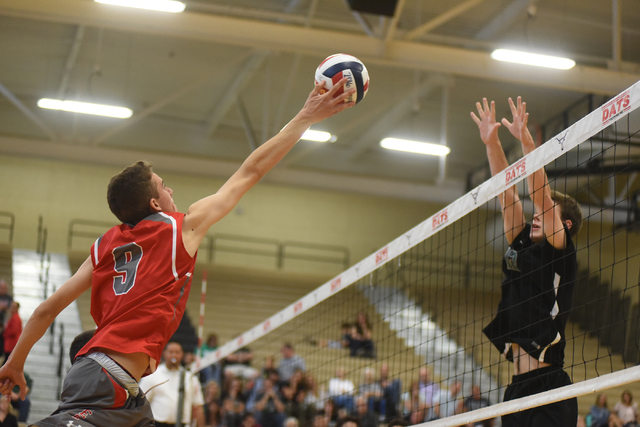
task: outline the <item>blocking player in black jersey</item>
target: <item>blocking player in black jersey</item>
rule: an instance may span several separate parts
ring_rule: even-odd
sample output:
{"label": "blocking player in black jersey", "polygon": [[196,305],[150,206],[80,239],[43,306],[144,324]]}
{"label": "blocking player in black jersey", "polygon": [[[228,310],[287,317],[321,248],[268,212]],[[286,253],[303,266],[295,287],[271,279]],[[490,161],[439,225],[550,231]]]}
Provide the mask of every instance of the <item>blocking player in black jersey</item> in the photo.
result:
{"label": "blocking player in black jersey", "polygon": [[[570,378],[563,370],[565,339],[565,327],[570,308],[576,272],[576,252],[573,240],[581,226],[582,214],[579,206],[574,199],[550,189],[545,171],[543,167],[527,178],[529,194],[536,211],[530,224],[525,221],[522,204],[514,185],[500,195],[505,234],[510,245],[502,262],[504,277],[501,288],[501,299],[496,316],[483,331],[490,340],[514,366],[515,374],[505,392],[504,402],[571,384]],[[504,426],[568,427],[577,425],[577,400],[574,398],[501,417]],[[509,167],[507,160],[498,137],[498,129],[501,125],[495,121],[495,104],[484,99],[476,104],[478,115],[471,113],[471,117],[479,127],[481,138],[485,144],[492,174],[495,175]],[[525,103],[518,96],[517,105],[509,98],[513,121],[502,119],[502,123],[521,143],[525,155],[535,150],[535,143],[527,128],[528,116]]]}

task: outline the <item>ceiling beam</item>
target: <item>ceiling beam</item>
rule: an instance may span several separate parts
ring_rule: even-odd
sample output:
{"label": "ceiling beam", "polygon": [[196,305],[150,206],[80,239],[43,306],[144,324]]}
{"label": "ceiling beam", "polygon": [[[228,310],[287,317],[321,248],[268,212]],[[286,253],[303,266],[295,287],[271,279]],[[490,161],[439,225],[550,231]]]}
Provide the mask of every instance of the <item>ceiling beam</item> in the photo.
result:
{"label": "ceiling beam", "polygon": [[66,62],[65,67],[58,90],[57,99],[61,100],[65,99],[68,88],[70,78],[73,73],[78,55],[81,47],[85,32],[85,27],[81,24],[77,29],[74,38],[73,44]]}
{"label": "ceiling beam", "polygon": [[34,123],[47,135],[52,139],[50,140],[56,140],[57,136],[54,131],[50,128],[34,113],[8,89],[0,82],[0,93],[28,118]]}
{"label": "ceiling beam", "polygon": [[367,63],[422,70],[497,81],[503,81],[538,87],[544,87],[586,93],[614,95],[635,83],[640,75],[586,66],[577,66],[570,70],[562,71],[517,65],[492,60],[489,53],[464,49],[397,40],[385,41],[363,35],[311,28],[302,28],[294,26],[194,13],[170,14],[156,14],[141,10],[114,7],[85,0],[4,0],[0,6],[0,15],[77,25],[84,25],[128,32],[151,34],[254,48],[312,55],[322,58],[334,53],[336,46],[340,46],[340,50],[349,52]]}
{"label": "ceiling beam", "polygon": [[502,12],[497,15],[483,28],[477,33],[475,38],[481,40],[488,40],[494,37],[503,29],[511,24],[529,5],[533,1],[529,0],[513,0],[511,4],[504,8]]}
{"label": "ceiling beam", "polygon": [[209,137],[213,134],[230,108],[236,101],[238,94],[255,74],[255,73],[262,64],[268,55],[268,52],[259,52],[253,54],[246,62],[239,74],[236,75],[234,81],[228,86],[224,95],[218,100],[217,105],[210,117],[207,123],[205,135]]}
{"label": "ceiling beam", "polygon": [[413,30],[407,33],[403,36],[403,40],[411,41],[419,37],[424,34],[429,32],[465,12],[483,1],[484,0],[466,0],[466,1],[454,7],[432,19]]}

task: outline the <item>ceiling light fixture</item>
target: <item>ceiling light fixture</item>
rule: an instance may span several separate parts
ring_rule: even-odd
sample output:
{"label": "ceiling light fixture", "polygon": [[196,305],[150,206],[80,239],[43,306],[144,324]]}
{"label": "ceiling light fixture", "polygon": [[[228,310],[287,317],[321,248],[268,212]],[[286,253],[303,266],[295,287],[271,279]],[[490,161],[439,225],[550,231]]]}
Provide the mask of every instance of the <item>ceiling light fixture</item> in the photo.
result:
{"label": "ceiling light fixture", "polygon": [[181,2],[170,0],[95,0],[96,2],[106,4],[121,6],[158,11],[175,13],[179,13],[184,11],[186,4]]}
{"label": "ceiling light fixture", "polygon": [[576,63],[571,59],[559,57],[537,54],[504,49],[496,49],[491,55],[492,58],[500,61],[510,62],[528,65],[550,68],[561,69],[565,70],[574,67]]}
{"label": "ceiling light fixture", "polygon": [[311,141],[322,142],[334,142],[338,139],[328,132],[311,130],[305,131],[301,138],[302,139]]}
{"label": "ceiling light fixture", "polygon": [[423,142],[407,140],[395,138],[385,138],[380,141],[380,146],[387,149],[408,152],[428,155],[437,156],[444,156],[450,153],[450,148],[444,145]]}
{"label": "ceiling light fixture", "polygon": [[65,100],[59,100],[43,98],[38,101],[37,105],[41,108],[88,114],[119,118],[128,118],[132,116],[133,112],[131,109],[123,107],[105,105]]}

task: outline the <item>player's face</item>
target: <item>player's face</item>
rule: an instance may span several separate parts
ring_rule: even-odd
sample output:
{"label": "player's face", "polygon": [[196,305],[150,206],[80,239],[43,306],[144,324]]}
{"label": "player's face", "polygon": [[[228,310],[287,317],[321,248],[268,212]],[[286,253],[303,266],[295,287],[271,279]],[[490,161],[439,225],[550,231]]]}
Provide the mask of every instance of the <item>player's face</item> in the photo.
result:
{"label": "player's face", "polygon": [[164,182],[157,174],[153,173],[152,182],[156,185],[159,196],[156,200],[162,211],[163,212],[177,212],[177,208],[172,198],[173,190],[165,185]]}
{"label": "player's face", "polygon": [[542,219],[542,214],[535,212],[532,222],[532,226],[530,234],[530,237],[533,242],[536,243],[544,239],[544,235]]}

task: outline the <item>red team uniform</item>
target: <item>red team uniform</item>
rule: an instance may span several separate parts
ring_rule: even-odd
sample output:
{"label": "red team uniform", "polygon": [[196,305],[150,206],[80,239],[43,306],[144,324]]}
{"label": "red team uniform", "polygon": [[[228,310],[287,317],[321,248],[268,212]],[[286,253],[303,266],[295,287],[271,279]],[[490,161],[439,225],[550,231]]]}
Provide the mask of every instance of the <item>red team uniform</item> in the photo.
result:
{"label": "red team uniform", "polygon": [[179,213],[160,212],[149,216],[134,226],[123,224],[112,228],[96,241],[90,250],[93,269],[92,277],[91,314],[97,325],[95,335],[78,353],[76,360],[66,378],[59,408],[52,415],[35,424],[41,426],[149,426],[153,418],[149,404],[133,378],[113,360],[101,353],[102,349],[125,353],[141,352],[150,356],[150,365],[145,375],[154,371],[161,358],[162,351],[178,327],[183,316],[190,289],[196,258],[187,253],[182,240],[182,225],[185,214]]}

